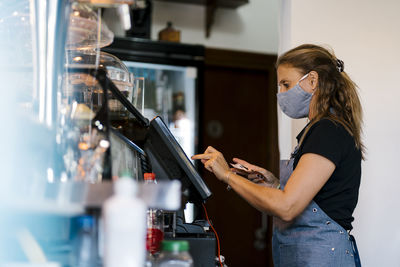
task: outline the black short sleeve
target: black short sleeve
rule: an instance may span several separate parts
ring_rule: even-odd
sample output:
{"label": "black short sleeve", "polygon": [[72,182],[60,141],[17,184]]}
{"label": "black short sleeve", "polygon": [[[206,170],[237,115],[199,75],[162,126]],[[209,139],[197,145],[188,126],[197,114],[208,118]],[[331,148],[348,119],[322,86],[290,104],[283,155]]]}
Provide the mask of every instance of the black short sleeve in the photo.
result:
{"label": "black short sleeve", "polygon": [[353,220],[352,214],[357,203],[361,176],[361,151],[357,148],[353,137],[340,123],[336,123],[328,119],[322,119],[311,126],[309,130],[305,132],[306,126],[296,139],[300,140],[301,136],[305,133],[305,138],[297,151],[294,155],[294,168],[296,168],[298,162],[302,156],[307,153],[314,153],[323,156],[335,164],[335,169],[333,173],[326,183],[313,199],[328,216],[342,226],[347,230],[353,229],[351,223]]}
{"label": "black short sleeve", "polygon": [[343,157],[344,149],[349,146],[348,142],[352,142],[352,140],[348,138],[348,134],[344,132],[345,130],[342,126],[331,121],[332,120],[324,119],[319,122],[312,126],[312,127],[307,133],[302,146],[300,150],[301,154],[314,153],[322,156],[328,159],[338,166],[340,162]]}

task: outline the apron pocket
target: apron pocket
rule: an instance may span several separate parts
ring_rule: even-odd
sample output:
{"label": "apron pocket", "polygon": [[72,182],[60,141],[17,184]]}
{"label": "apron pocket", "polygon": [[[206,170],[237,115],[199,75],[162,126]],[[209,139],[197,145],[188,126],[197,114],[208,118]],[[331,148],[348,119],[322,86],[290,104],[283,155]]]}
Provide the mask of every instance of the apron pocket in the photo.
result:
{"label": "apron pocket", "polygon": [[320,266],[329,267],[335,267],[335,255],[336,251],[332,246],[317,244],[318,243],[313,244],[307,243],[305,244],[286,244],[280,246],[280,266],[285,267],[322,267]]}

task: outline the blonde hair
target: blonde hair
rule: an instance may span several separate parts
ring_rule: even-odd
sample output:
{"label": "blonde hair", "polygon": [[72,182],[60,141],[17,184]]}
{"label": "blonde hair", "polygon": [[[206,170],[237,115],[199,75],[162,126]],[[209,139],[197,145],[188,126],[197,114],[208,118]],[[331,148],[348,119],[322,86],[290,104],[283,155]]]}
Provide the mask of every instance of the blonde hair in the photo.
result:
{"label": "blonde hair", "polygon": [[312,107],[315,114],[302,137],[300,141],[300,146],[309,129],[317,122],[323,118],[327,118],[336,123],[340,123],[354,138],[356,146],[361,152],[364,160],[365,148],[361,140],[362,128],[362,109],[356,85],[350,78],[347,73],[343,71],[344,67],[343,61],[337,59],[333,52],[323,47],[311,44],[303,44],[286,52],[277,59],[276,66],[285,65],[298,69],[304,75],[310,71],[314,71],[318,73],[318,89],[315,93],[316,99],[315,103]]}

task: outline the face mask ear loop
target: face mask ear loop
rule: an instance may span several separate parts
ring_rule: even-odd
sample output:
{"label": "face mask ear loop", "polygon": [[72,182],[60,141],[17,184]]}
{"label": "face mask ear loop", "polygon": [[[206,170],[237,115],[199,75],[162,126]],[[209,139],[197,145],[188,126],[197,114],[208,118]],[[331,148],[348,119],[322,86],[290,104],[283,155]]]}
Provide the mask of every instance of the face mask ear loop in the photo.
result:
{"label": "face mask ear loop", "polygon": [[308,77],[309,73],[306,74],[300,78],[298,82],[297,81],[297,85],[299,85],[301,87],[299,83],[304,80],[304,79]]}
{"label": "face mask ear loop", "polygon": [[[298,82],[298,84],[303,80],[308,77],[308,75],[311,73],[308,73],[301,78],[300,79]],[[313,90],[312,95],[313,96],[315,92],[315,90]]]}
{"label": "face mask ear loop", "polygon": [[300,79],[298,82],[298,84],[303,80],[308,77],[309,73],[306,74],[301,78]]}
{"label": "face mask ear loop", "polygon": [[[308,77],[310,73],[305,74],[301,79],[300,77],[300,80],[298,82],[298,84],[303,80],[307,78]],[[315,91],[316,90],[314,90],[311,95],[312,97],[314,95]],[[311,122],[310,121],[308,116],[307,119],[307,123]]]}

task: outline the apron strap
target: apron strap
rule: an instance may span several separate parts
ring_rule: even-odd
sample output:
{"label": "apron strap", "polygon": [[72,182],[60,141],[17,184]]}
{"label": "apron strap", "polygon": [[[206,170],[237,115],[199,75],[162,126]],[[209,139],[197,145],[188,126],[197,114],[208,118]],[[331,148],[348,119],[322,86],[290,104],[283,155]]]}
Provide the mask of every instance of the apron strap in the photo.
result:
{"label": "apron strap", "polygon": [[357,267],[361,267],[361,263],[358,250],[357,246],[356,241],[353,235],[349,234],[349,236],[352,246],[355,263],[355,266]]}

